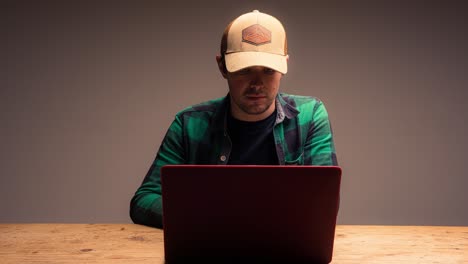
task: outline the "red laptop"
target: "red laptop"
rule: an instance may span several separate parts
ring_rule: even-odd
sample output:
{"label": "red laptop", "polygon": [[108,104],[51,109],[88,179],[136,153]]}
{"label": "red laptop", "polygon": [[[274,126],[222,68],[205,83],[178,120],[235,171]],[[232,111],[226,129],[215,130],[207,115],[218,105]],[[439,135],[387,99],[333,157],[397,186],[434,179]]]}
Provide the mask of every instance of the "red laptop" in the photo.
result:
{"label": "red laptop", "polygon": [[341,176],[341,168],[336,166],[310,166],[194,165],[168,165],[161,168],[165,258],[167,264],[180,263],[330,263],[332,258],[336,222],[339,205],[339,199]]}

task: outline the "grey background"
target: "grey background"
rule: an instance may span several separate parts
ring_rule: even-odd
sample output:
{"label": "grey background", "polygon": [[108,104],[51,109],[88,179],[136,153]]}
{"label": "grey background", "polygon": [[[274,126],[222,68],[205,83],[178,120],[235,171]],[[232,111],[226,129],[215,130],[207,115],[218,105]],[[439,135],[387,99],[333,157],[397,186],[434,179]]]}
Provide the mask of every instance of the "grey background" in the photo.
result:
{"label": "grey background", "polygon": [[341,207],[338,222],[343,224],[440,225],[468,225],[466,156],[468,127],[467,122],[467,61],[466,8],[446,1],[437,5],[424,2],[399,3],[392,1],[312,1],[308,3],[285,1],[219,1],[163,1],[91,2],[69,1],[5,1],[1,8],[0,173],[0,222],[130,222],[128,214],[129,201],[153,160],[165,133],[176,112],[189,105],[225,95],[228,88],[216,68],[215,60],[223,28],[238,15],[256,9],[274,15],[282,21],[288,32],[290,56],[289,72],[283,79],[281,88],[283,92],[317,96],[325,102],[333,125],[338,158],[343,170]]}

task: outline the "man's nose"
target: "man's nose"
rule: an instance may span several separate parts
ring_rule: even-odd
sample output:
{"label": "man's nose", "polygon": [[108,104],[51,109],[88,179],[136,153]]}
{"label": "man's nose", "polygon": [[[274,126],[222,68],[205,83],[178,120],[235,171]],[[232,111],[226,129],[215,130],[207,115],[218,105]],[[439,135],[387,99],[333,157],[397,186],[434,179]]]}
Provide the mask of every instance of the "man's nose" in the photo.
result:
{"label": "man's nose", "polygon": [[262,77],[260,73],[256,72],[257,73],[253,74],[250,84],[253,87],[259,87],[263,85],[263,82]]}

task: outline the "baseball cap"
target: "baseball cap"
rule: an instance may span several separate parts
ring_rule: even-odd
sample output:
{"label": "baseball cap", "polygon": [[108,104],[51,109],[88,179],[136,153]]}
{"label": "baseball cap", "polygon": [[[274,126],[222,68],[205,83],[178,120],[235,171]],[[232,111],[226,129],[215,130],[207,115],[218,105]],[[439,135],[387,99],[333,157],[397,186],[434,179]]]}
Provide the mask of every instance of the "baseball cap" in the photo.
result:
{"label": "baseball cap", "polygon": [[272,16],[258,11],[253,9],[253,11],[242,15],[231,22],[226,28],[223,35],[221,46],[221,54],[224,54],[226,67],[229,72],[234,72],[252,66],[264,66],[285,74],[287,73],[287,42],[285,29],[279,20]]}

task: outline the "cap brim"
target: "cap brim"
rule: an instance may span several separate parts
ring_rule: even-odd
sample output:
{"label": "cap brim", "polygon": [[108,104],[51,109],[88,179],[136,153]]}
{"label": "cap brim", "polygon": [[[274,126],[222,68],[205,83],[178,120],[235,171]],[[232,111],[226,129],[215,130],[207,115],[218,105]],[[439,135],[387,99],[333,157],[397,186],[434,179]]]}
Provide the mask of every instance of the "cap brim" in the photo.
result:
{"label": "cap brim", "polygon": [[235,72],[248,67],[255,66],[262,66],[270,68],[284,74],[288,73],[287,72],[287,55],[282,55],[262,52],[254,51],[248,51],[244,52],[227,53],[225,56],[226,67],[229,72]]}

